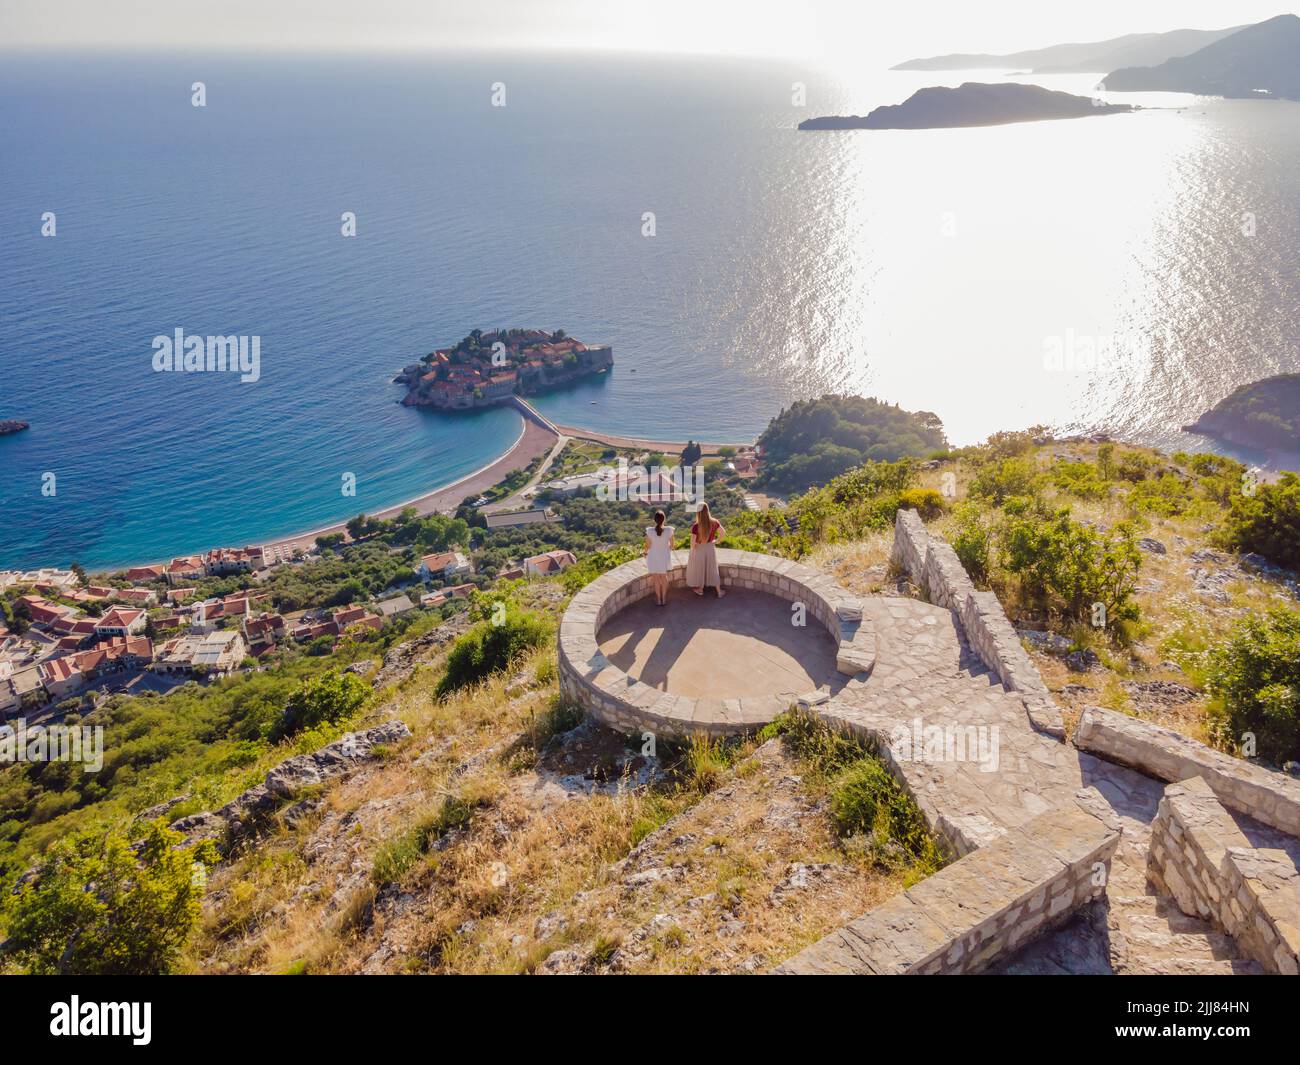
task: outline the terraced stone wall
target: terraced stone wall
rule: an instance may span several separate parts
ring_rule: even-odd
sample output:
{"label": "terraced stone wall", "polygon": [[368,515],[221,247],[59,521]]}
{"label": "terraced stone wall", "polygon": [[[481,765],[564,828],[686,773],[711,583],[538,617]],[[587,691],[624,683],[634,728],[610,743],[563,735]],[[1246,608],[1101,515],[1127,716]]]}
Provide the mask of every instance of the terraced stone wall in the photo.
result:
{"label": "terraced stone wall", "polygon": [[1154,822],[1148,868],[1152,881],[1161,892],[1172,896],[1184,913],[1207,920],[1235,939],[1240,947],[1271,972],[1292,975],[1300,974],[1300,873],[1286,851],[1254,848],[1204,778],[1196,777],[1167,787]]}
{"label": "terraced stone wall", "polygon": [[1052,809],[964,857],[789,959],[774,971],[783,974],[854,974],[858,975],[959,974],[980,972],[1066,919],[1079,908],[1105,892],[1110,863],[1121,833],[1078,805]]}
{"label": "terraced stone wall", "polygon": [[1065,733],[1060,711],[993,592],[978,592],[950,544],[930,536],[915,509],[898,511],[891,559],[925,594],[930,602],[953,611],[972,650],[1006,687],[1020,696],[1034,729],[1064,740]]}

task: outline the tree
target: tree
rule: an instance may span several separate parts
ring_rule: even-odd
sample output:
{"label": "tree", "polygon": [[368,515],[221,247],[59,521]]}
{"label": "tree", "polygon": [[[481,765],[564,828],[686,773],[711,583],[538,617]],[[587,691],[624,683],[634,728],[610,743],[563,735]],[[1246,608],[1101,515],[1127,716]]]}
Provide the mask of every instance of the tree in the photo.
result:
{"label": "tree", "polygon": [[932,415],[921,416],[871,398],[829,395],[816,400],[799,401],[773,419],[760,438],[765,460],[761,483],[790,491],[800,491],[812,485],[822,484],[865,461],[894,461],[907,456],[922,456],[947,447],[945,436]]}
{"label": "tree", "polygon": [[25,972],[36,974],[129,975],[167,974],[175,970],[199,916],[207,870],[218,858],[212,841],[181,847],[182,835],[166,827],[161,819],[147,826],[143,838],[134,845],[124,836],[112,833],[101,837],[86,833],[56,841],[37,864],[33,875],[3,901],[9,937],[3,948]]}
{"label": "tree", "polygon": [[1230,510],[1220,539],[1233,550],[1256,552],[1276,563],[1293,569],[1300,568],[1300,476],[1292,472],[1284,472],[1276,484],[1255,484],[1252,495],[1238,494],[1231,497]]}
{"label": "tree", "polygon": [[1300,613],[1276,607],[1265,615],[1248,615],[1225,643],[1211,651],[1209,687],[1216,700],[1212,710],[1220,738],[1237,747],[1245,746],[1248,735],[1253,736],[1258,754],[1277,763],[1300,758]]}
{"label": "tree", "polygon": [[688,440],[687,444],[681,453],[680,458],[681,465],[689,467],[697,464],[700,460],[702,456],[702,448],[692,440]]}
{"label": "tree", "polygon": [[89,583],[89,579],[86,570],[79,562],[73,561],[70,567],[71,572],[74,574],[80,587],[86,587]]}
{"label": "tree", "polygon": [[499,624],[489,620],[478,623],[456,641],[448,655],[446,672],[436,689],[438,695],[445,695],[506,668],[526,652],[548,642],[552,633],[551,625],[544,617],[528,612],[515,612],[508,607]]}
{"label": "tree", "polygon": [[354,674],[331,670],[302,682],[287,701],[279,733],[283,735],[290,735],[302,729],[309,729],[324,725],[338,724],[359,710],[369,697],[369,686]]}

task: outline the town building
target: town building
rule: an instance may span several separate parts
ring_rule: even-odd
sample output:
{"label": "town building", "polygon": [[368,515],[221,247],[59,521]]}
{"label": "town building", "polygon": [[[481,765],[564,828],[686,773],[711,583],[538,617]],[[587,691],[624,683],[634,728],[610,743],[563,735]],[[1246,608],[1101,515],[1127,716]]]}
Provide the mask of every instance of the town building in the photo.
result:
{"label": "town building", "polygon": [[233,630],[222,630],[203,634],[188,634],[167,641],[158,653],[154,666],[155,671],[167,674],[196,674],[219,676],[232,672],[239,667],[247,653],[247,646],[240,632]]}
{"label": "town building", "polygon": [[116,637],[125,637],[137,635],[144,631],[147,623],[147,616],[144,610],[126,607],[115,607],[102,616],[94,626],[94,633],[101,639]]}
{"label": "town building", "polygon": [[396,617],[415,609],[415,605],[407,595],[401,594],[376,603],[375,609],[382,618]]}
{"label": "town building", "polygon": [[507,528],[540,523],[553,523],[556,519],[556,515],[547,507],[535,507],[526,509],[513,511],[489,513],[484,515],[487,529]]}
{"label": "town building", "polygon": [[559,573],[577,562],[576,557],[570,552],[566,550],[554,550],[539,555],[526,558],[522,565],[524,573],[529,576],[544,577]]}
{"label": "town building", "polygon": [[204,559],[201,555],[173,558],[166,568],[165,575],[168,583],[173,586],[200,579],[207,575]]}
{"label": "town building", "polygon": [[471,570],[470,561],[459,551],[449,551],[427,555],[422,558],[415,572],[424,580],[438,579],[443,580],[453,579],[462,574],[468,574]]}

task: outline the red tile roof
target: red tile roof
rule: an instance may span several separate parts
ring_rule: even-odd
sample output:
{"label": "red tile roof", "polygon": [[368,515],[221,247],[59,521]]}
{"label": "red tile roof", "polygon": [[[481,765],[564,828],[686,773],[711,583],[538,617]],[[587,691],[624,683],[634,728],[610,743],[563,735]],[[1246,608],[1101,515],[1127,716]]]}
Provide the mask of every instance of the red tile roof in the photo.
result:
{"label": "red tile roof", "polygon": [[127,627],[133,624],[144,615],[144,611],[138,609],[115,607],[107,612],[98,622],[95,626],[96,629],[107,628]]}

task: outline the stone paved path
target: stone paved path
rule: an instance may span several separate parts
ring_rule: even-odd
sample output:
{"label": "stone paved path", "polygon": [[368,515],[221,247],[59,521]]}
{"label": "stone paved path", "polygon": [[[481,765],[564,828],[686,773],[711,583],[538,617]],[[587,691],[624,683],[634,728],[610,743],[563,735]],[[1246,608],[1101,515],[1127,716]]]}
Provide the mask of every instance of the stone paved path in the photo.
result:
{"label": "stone paved path", "polygon": [[1110,822],[1118,819],[1123,831],[1106,896],[1063,927],[1032,944],[1002,968],[1010,972],[1255,972],[1255,963],[1243,960],[1233,942],[1154,895],[1144,873],[1151,827],[1164,785],[1129,769],[1099,759],[1033,730],[1020,698],[1004,689],[968,647],[952,612],[914,599],[881,597],[864,600],[864,613],[875,626],[878,660],[865,684],[852,685],[816,711],[831,724],[883,741],[899,726],[910,728],[917,717],[924,724],[997,728],[997,767],[990,773],[977,761],[900,761],[898,767],[930,822],[964,855],[1047,810],[1073,802],[1081,788],[1096,787],[1105,806],[1092,811]]}

